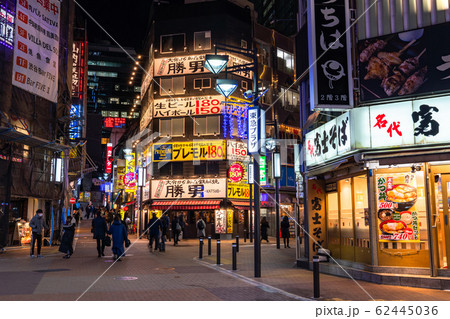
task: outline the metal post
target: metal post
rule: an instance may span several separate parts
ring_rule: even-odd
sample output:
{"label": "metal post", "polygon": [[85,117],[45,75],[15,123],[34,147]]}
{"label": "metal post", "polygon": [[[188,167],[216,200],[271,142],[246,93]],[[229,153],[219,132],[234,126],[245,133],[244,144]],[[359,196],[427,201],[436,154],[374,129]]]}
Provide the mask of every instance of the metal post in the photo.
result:
{"label": "metal post", "polygon": [[220,240],[217,240],[217,260],[216,264],[219,265],[220,265],[221,262],[220,261],[221,258],[220,253]]}
{"label": "metal post", "polygon": [[232,246],[232,270],[237,270],[237,245],[233,243]]}
{"label": "metal post", "polygon": [[320,298],[320,293],[319,270],[319,257],[318,255],[314,255],[313,258],[313,276],[314,294],[314,298]]}
{"label": "metal post", "polygon": [[208,236],[208,256],[212,255],[211,254],[211,236]]}
{"label": "metal post", "polygon": [[[142,214],[143,209],[142,206],[143,187],[144,186],[141,186],[140,189],[139,204],[139,208],[137,224],[137,239],[141,238],[140,237],[140,222]],[[170,241],[170,236],[169,239]]]}
{"label": "metal post", "polygon": [[236,251],[239,252],[239,236],[236,236]]}
{"label": "metal post", "polygon": [[250,206],[249,217],[250,237],[250,243],[254,242],[253,241],[253,184],[250,184]]}
{"label": "metal post", "polygon": [[254,162],[254,167],[255,167],[254,171],[255,179],[256,183],[254,189],[254,196],[255,222],[254,229],[255,227],[254,248],[254,277],[258,278],[261,277],[261,250],[260,227],[260,196],[259,183],[260,179],[259,164],[255,157]]}
{"label": "metal post", "polygon": [[277,178],[275,178],[275,182],[276,202],[276,248],[279,249],[280,249],[280,213],[279,190],[279,179]]}
{"label": "metal post", "polygon": [[199,259],[202,259],[203,257],[203,240],[204,239],[200,238],[199,243]]}

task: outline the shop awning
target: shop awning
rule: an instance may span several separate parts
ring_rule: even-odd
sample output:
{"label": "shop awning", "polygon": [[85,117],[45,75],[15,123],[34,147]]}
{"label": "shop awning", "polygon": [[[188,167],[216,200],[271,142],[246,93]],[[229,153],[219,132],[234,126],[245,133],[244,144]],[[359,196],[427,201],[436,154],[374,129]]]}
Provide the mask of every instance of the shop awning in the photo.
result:
{"label": "shop awning", "polygon": [[200,210],[219,209],[221,200],[177,200],[173,201],[154,201],[152,205],[153,209],[170,210]]}
{"label": "shop awning", "polygon": [[231,201],[231,203],[236,209],[243,210],[249,210],[250,208],[250,202],[248,201]]}

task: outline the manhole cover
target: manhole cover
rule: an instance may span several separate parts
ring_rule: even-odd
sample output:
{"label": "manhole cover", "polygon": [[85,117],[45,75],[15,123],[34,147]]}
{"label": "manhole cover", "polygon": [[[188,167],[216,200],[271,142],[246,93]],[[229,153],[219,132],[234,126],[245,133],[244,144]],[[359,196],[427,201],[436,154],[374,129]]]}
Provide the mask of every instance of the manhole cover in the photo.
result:
{"label": "manhole cover", "polygon": [[33,272],[38,272],[42,273],[49,272],[56,272],[69,271],[72,269],[48,269],[46,270],[36,270]]}
{"label": "manhole cover", "polygon": [[116,280],[129,281],[137,280],[138,278],[139,277],[127,276],[122,276],[121,277],[117,277],[113,278]]}

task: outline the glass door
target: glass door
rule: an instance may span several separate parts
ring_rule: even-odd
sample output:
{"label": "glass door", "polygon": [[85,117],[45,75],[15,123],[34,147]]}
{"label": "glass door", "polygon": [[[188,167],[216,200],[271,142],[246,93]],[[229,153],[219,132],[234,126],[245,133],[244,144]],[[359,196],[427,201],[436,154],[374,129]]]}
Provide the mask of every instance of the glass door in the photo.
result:
{"label": "glass door", "polygon": [[[441,192],[437,192],[438,194],[438,217],[436,222],[438,238],[439,264],[439,268],[448,268],[448,257],[450,254],[450,233],[449,218],[450,196],[450,175],[446,174],[442,174],[440,180],[442,181],[437,185],[441,187]],[[443,196],[440,200],[439,195]]]}
{"label": "glass door", "polygon": [[341,248],[341,259],[344,259],[354,261],[354,224],[353,215],[352,182],[352,178],[346,178],[338,182],[339,197],[340,215],[340,226]]}

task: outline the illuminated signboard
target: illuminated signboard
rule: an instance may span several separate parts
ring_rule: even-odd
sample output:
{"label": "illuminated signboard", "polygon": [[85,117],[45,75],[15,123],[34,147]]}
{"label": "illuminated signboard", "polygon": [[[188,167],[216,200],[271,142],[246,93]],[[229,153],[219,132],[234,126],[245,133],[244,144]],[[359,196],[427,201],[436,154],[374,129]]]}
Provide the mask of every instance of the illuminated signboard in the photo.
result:
{"label": "illuminated signboard", "polygon": [[125,128],[126,126],[126,119],[124,118],[118,118],[108,117],[104,119],[104,127],[107,128]]}
{"label": "illuminated signboard", "polygon": [[84,91],[85,66],[85,42],[73,42],[72,61],[73,61],[72,70],[72,97],[78,98],[82,98],[82,94]]}
{"label": "illuminated signboard", "polygon": [[69,138],[73,140],[74,139],[82,138],[81,137],[81,123],[80,119],[82,115],[82,106],[80,105],[72,105],[70,111],[70,116],[71,120],[69,124]]}
{"label": "illuminated signboard", "polygon": [[5,6],[1,5],[0,6],[0,44],[2,44],[11,49],[13,49],[14,39],[14,14],[13,12],[8,10]]}
{"label": "illuminated signboard", "polygon": [[153,144],[153,162],[168,161],[182,161],[205,160],[219,160],[226,159],[226,144],[225,140],[204,140],[206,141],[183,142],[171,143]]}
{"label": "illuminated signboard", "polygon": [[228,170],[228,177],[231,182],[239,183],[244,177],[245,172],[243,164],[239,162],[236,162],[231,165],[230,166]]}
{"label": "illuminated signboard", "polygon": [[182,199],[205,198],[224,198],[226,195],[226,178],[200,178],[198,179],[182,179],[160,180],[151,180],[151,199]]}
{"label": "illuminated signboard", "polygon": [[112,171],[112,144],[110,143],[107,144],[106,161],[106,173],[110,174]]}

